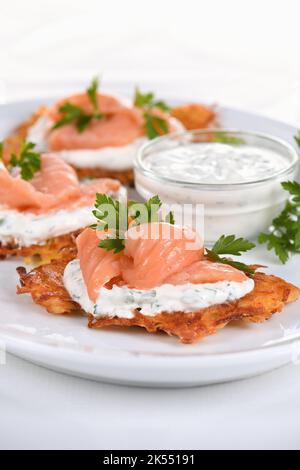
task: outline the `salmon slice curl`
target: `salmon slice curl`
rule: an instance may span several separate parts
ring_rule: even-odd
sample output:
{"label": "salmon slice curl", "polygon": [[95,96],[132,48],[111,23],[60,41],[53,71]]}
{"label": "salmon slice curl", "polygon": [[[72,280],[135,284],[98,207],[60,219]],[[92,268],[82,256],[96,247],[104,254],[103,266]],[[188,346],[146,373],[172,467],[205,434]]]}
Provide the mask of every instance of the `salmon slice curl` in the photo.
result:
{"label": "salmon slice curl", "polygon": [[[120,101],[112,96],[101,94],[97,94],[97,101],[100,112],[104,114],[102,119],[93,119],[83,132],[79,132],[74,123],[71,123],[50,131],[48,134],[48,143],[49,149],[54,151],[67,150],[90,149],[98,149],[106,147],[116,147],[128,145],[143,134],[143,117],[141,111],[133,107],[126,106]],[[92,114],[93,109],[87,94],[83,93],[61,100],[50,109],[49,116],[55,122],[63,116],[59,111],[60,107],[67,102],[80,107],[85,113]]]}
{"label": "salmon slice curl", "polygon": [[119,276],[121,273],[119,260],[121,255],[117,255],[112,252],[99,248],[100,238],[99,233],[89,227],[80,234],[76,241],[78,252],[78,257],[80,261],[80,266],[90,299],[95,302],[100,288],[104,286],[112,279]]}
{"label": "salmon slice curl", "polygon": [[126,235],[125,248],[125,254],[120,261],[121,265],[122,277],[127,285],[139,289],[148,289],[161,285],[170,275],[180,272],[186,267],[203,258],[204,254],[203,244],[194,231],[188,228],[183,227],[179,227],[165,223],[153,223],[149,224],[145,224],[129,229]]}
{"label": "salmon slice curl", "polygon": [[51,154],[45,154],[41,156],[41,168],[30,181],[26,181],[17,176],[12,176],[5,167],[0,168],[0,204],[6,208],[22,211],[31,211],[37,213],[44,213],[55,210],[77,206],[92,205],[96,192],[117,192],[120,188],[120,184],[118,180],[102,179],[92,180],[85,184],[80,183],[75,171],[72,167],[56,156]]}

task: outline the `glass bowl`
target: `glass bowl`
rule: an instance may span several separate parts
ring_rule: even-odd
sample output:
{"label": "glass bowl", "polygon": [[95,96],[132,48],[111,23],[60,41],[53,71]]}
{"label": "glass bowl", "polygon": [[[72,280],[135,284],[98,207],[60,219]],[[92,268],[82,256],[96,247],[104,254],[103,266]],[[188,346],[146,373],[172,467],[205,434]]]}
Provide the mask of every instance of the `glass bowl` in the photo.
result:
{"label": "glass bowl", "polygon": [[[139,151],[135,160],[135,182],[136,190],[143,198],[147,199],[153,195],[158,194],[167,208],[179,205],[189,205],[189,212],[196,212],[196,206],[203,205],[204,213],[204,234],[206,242],[212,243],[223,234],[234,234],[252,239],[256,238],[259,233],[269,227],[273,219],[281,210],[289,196],[280,185],[282,181],[295,179],[298,173],[299,157],[294,147],[282,140],[263,134],[234,130],[206,129],[200,130],[180,132],[157,138],[144,145]],[[213,173],[219,171],[217,167],[211,171],[212,181],[201,181],[203,174],[201,170],[201,163],[194,166],[189,159],[191,154],[195,156],[203,144],[209,144],[210,151],[221,149],[220,144],[230,152],[246,152],[253,147],[257,148],[258,154],[268,151],[274,153],[274,167],[269,165],[268,171],[255,177],[255,171],[249,170],[249,177],[239,178],[235,173],[236,168],[240,163],[239,158],[231,168],[224,167],[227,173],[226,178],[220,182]],[[170,164],[161,165],[162,159],[166,152],[171,156]],[[275,157],[280,159],[282,167],[278,168]],[[176,154],[176,162],[172,156],[172,152]],[[253,168],[255,163],[253,159]]]}

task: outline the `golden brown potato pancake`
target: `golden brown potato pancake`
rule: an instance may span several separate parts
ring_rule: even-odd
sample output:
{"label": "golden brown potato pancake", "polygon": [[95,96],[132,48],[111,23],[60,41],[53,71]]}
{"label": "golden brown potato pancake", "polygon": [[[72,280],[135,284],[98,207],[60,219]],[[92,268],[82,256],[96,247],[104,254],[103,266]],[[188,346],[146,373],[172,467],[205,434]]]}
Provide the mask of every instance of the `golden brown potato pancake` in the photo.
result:
{"label": "golden brown potato pancake", "polygon": [[[258,272],[254,275],[255,287],[253,291],[241,299],[234,302],[214,306],[191,313],[177,312],[171,314],[167,313],[162,313],[152,317],[144,316],[136,310],[134,318],[128,319],[113,317],[104,317],[96,319],[91,315],[88,316],[88,327],[93,328],[100,328],[112,326],[141,326],[151,333],[162,331],[170,335],[175,335],[184,343],[193,343],[208,335],[212,334],[230,322],[236,320],[244,320],[254,322],[261,322],[268,319],[275,313],[280,312],[287,303],[294,301],[300,296],[300,289],[275,276]],[[17,268],[20,276],[21,287],[17,286],[17,294],[27,293],[31,295],[35,303],[39,304],[46,308],[48,312],[56,314],[67,314],[76,311],[80,311],[80,306],[71,299],[63,284],[63,274],[66,264],[75,257],[75,249],[66,252],[64,258],[54,261],[50,264],[38,267],[27,273],[24,268]]]}
{"label": "golden brown potato pancake", "polygon": [[173,108],[171,111],[172,116],[179,120],[183,124],[186,129],[190,130],[199,129],[203,129],[217,125],[216,124],[216,112],[212,108],[199,104],[188,104]]}
{"label": "golden brown potato pancake", "polygon": [[17,256],[24,257],[25,263],[38,264],[45,264],[49,263],[53,260],[62,256],[65,250],[75,249],[75,240],[80,231],[76,231],[69,234],[58,236],[50,239],[45,242],[45,244],[37,245],[33,245],[26,247],[22,247],[13,244],[5,245],[0,244],[0,259],[4,259],[13,256]]}
{"label": "golden brown potato pancake", "polygon": [[77,303],[73,302],[65,288],[63,282],[63,273],[67,263],[76,256],[76,249],[74,245],[73,247],[65,248],[62,252],[62,258],[54,260],[50,263],[42,265],[32,270],[27,273],[25,267],[18,267],[17,271],[20,277],[20,282],[21,286],[17,286],[17,293],[19,294],[30,293],[34,302],[41,305],[46,308],[49,313],[58,314],[70,313],[81,310]]}

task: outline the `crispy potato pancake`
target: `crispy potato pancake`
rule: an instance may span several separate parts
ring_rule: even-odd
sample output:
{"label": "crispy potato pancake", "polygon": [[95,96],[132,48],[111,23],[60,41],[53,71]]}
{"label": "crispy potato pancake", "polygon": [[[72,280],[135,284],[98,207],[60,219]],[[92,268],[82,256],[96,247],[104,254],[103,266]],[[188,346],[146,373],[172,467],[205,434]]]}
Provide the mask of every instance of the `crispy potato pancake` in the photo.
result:
{"label": "crispy potato pancake", "polygon": [[80,179],[88,177],[89,178],[110,178],[118,180],[124,185],[134,187],[134,177],[133,170],[131,169],[120,171],[112,170],[108,170],[104,168],[75,168],[77,174]]}
{"label": "crispy potato pancake", "polygon": [[75,240],[80,231],[76,231],[69,234],[58,236],[48,240],[45,244],[39,245],[33,245],[26,247],[21,247],[13,244],[7,245],[0,245],[0,259],[4,259],[13,256],[17,256],[24,257],[25,263],[32,264],[45,264],[49,263],[53,260],[63,256],[64,251],[75,249]]}
{"label": "crispy potato pancake", "polygon": [[34,302],[41,305],[46,308],[49,313],[56,314],[72,313],[75,311],[80,311],[80,308],[76,302],[73,302],[65,288],[63,282],[63,273],[67,263],[76,256],[76,249],[74,245],[73,248],[70,247],[63,250],[61,259],[57,259],[48,264],[42,265],[34,269],[27,273],[25,267],[18,267],[17,271],[20,277],[20,282],[21,286],[17,286],[17,293],[21,294],[30,293]]}
{"label": "crispy potato pancake", "polygon": [[203,105],[197,104],[188,104],[173,108],[171,111],[172,116],[179,120],[188,130],[201,129],[211,127],[216,125],[216,112],[211,108]]}
{"label": "crispy potato pancake", "polygon": [[[93,328],[101,328],[111,326],[141,326],[151,333],[161,331],[178,337],[182,343],[192,343],[206,336],[214,333],[219,329],[224,327],[230,322],[236,320],[244,320],[252,322],[262,322],[270,318],[273,314],[281,311],[285,304],[296,300],[300,295],[300,289],[275,276],[257,272],[254,276],[255,286],[253,291],[238,301],[214,306],[191,313],[176,312],[171,314],[167,313],[162,313],[152,317],[142,315],[136,309],[134,318],[129,319],[114,317],[106,317],[95,319],[92,315],[88,315],[88,327]],[[67,314],[76,311],[80,311],[80,307],[76,302],[72,301],[63,284],[63,274],[66,264],[76,256],[75,249],[67,252],[63,258],[46,265],[38,267],[27,273],[24,268],[17,268],[20,276],[21,287],[17,286],[17,293],[22,294],[26,293],[30,294],[35,302],[46,308],[49,313],[60,314]]]}

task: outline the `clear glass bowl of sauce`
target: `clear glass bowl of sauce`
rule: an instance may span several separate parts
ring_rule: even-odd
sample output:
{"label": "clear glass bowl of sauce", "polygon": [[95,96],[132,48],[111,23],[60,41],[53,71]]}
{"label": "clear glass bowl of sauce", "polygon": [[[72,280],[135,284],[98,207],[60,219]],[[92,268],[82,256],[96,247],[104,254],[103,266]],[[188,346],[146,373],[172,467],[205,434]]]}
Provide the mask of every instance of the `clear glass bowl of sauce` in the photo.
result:
{"label": "clear glass bowl of sauce", "polygon": [[280,182],[296,178],[299,166],[299,157],[295,148],[284,141],[267,135],[233,130],[210,129],[182,132],[154,139],[142,147],[136,156],[135,165],[135,183],[137,192],[146,199],[157,193],[167,206],[178,204],[188,204],[192,206],[204,204],[204,216],[205,238],[208,243],[214,242],[221,234],[230,233],[253,239],[263,230],[267,229],[274,217],[280,212],[289,195],[281,187]]}

